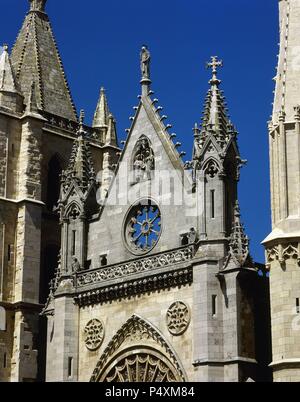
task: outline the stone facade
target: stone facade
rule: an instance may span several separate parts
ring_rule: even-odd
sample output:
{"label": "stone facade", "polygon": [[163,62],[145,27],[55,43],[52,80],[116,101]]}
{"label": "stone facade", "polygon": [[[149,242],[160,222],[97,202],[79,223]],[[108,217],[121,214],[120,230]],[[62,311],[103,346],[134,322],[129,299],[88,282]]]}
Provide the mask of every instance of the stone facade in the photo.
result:
{"label": "stone facade", "polygon": [[[236,130],[229,120],[217,73],[222,64],[215,56],[208,65],[213,72],[204,106],[202,125],[194,128],[194,149],[190,162],[183,163],[180,146],[151,90],[150,50],[143,46],[141,53],[141,94],[123,150],[118,149],[116,122],[109,108],[105,92],[101,89],[92,127],[85,125],[83,110],[78,120],[45,7],[46,0],[29,0],[30,8],[10,57],[6,46],[0,59],[0,140],[0,380],[7,381],[102,381],[187,382],[269,380],[268,281],[263,267],[253,262],[249,250],[249,242],[241,221],[237,187],[243,162],[239,153]],[[287,250],[286,254],[293,256],[293,250]]]}
{"label": "stone facade", "polygon": [[[6,327],[0,330],[0,381],[31,381],[42,380],[44,376],[46,337],[46,328],[40,314],[49,292],[49,282],[53,277],[60,247],[60,235],[59,218],[53,210],[57,204],[59,193],[59,177],[63,168],[67,166],[78,126],[76,113],[45,8],[45,1],[37,0],[30,0],[30,8],[10,56],[7,46],[3,46],[3,52],[0,56],[0,261],[0,307],[5,309]],[[118,150],[116,142],[107,145],[105,135],[98,127],[87,127],[91,151],[96,162],[97,172],[102,169],[103,155],[109,155],[113,165]]]}
{"label": "stone facade", "polygon": [[299,326],[300,318],[300,273],[299,269],[300,255],[300,216],[299,203],[300,177],[299,173],[300,165],[299,141],[300,135],[300,100],[299,96],[300,74],[299,66],[300,0],[280,0],[279,4],[280,8],[280,50],[278,68],[275,80],[276,86],[273,114],[269,126],[271,181],[272,223],[272,233],[263,241],[266,248],[266,260],[270,273],[271,310],[272,324],[272,342],[273,360],[271,365],[273,368],[275,381],[299,381],[300,354],[299,356],[300,334]]}

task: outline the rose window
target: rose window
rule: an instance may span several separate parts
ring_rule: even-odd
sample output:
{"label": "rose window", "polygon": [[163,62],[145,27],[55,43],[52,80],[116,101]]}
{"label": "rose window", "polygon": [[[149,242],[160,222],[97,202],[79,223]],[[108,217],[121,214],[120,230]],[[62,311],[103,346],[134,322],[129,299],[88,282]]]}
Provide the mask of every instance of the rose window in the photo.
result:
{"label": "rose window", "polygon": [[149,201],[145,203],[141,203],[132,208],[127,218],[126,233],[126,240],[130,250],[136,253],[146,253],[153,249],[159,240],[161,232],[161,215],[158,206]]}

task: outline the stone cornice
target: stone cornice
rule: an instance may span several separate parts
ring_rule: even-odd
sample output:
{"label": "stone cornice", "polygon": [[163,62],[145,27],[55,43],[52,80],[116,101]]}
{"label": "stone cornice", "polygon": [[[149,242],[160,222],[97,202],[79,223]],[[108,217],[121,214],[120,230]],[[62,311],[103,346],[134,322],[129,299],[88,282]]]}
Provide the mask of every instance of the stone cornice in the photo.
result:
{"label": "stone cornice", "polygon": [[2,201],[14,204],[30,203],[35,204],[40,206],[44,206],[45,204],[41,201],[32,199],[24,198],[15,200],[6,198],[4,197],[0,197],[0,201]]}
{"label": "stone cornice", "polygon": [[202,359],[196,360],[193,362],[193,366],[196,367],[208,365],[216,366],[220,366],[234,364],[238,363],[251,364],[257,364],[257,360],[240,356],[238,356],[233,358],[227,359],[218,360],[208,359]]}
{"label": "stone cornice", "polygon": [[117,284],[104,287],[94,290],[83,292],[79,294],[75,297],[75,302],[80,306],[88,305],[98,303],[103,303],[118,299],[135,296],[140,294],[152,292],[163,289],[187,285],[192,283],[193,279],[193,272],[191,267],[183,269],[176,270],[146,277],[142,277],[138,280],[127,280],[117,283]]}

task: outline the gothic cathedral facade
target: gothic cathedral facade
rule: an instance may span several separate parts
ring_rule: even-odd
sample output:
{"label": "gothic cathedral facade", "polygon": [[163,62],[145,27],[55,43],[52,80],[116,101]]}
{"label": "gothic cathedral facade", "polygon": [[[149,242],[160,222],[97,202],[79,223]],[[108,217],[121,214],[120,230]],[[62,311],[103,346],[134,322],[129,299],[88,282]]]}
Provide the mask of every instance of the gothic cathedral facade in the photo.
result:
{"label": "gothic cathedral facade", "polygon": [[[242,223],[238,199],[238,184],[243,161],[239,152],[237,131],[229,119],[218,73],[222,63],[214,56],[208,64],[212,72],[200,127],[195,125],[193,136],[194,146],[189,162],[182,162],[183,154],[151,88],[151,54],[145,46],[140,55],[140,96],[123,146],[119,147],[115,118],[110,111],[105,91],[101,89],[92,125],[85,124],[83,110],[77,115],[46,9],[46,0],[29,0],[29,10],[11,53],[5,45],[0,56],[0,381],[184,382],[233,381],[269,381],[271,357],[269,295],[269,280],[264,266],[253,261],[249,249],[249,241]],[[298,37],[300,0],[281,0],[281,46],[274,113],[270,126],[273,232],[265,241],[267,253],[267,267],[270,271],[274,380],[299,380],[298,333],[287,329],[292,322],[293,305],[299,303],[299,232],[300,226],[298,194],[294,189],[300,187],[299,160],[300,111],[297,101],[299,70],[293,69]]]}

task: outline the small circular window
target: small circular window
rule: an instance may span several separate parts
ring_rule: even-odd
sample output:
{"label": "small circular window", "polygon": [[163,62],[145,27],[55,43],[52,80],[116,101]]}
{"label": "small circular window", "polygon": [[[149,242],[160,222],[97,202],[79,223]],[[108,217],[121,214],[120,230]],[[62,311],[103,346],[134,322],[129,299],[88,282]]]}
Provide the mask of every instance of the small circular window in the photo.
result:
{"label": "small circular window", "polygon": [[129,212],[127,216],[125,228],[125,237],[127,245],[132,252],[138,254],[143,254],[148,252],[153,249],[158,242],[161,234],[161,215],[158,206],[150,200],[137,203]]}

